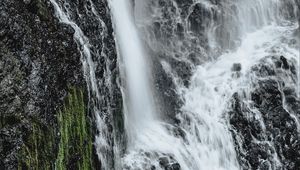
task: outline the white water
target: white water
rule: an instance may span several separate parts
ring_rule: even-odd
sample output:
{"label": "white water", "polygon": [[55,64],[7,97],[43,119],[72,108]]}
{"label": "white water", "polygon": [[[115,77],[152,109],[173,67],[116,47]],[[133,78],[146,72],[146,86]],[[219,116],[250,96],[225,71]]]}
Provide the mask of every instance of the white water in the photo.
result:
{"label": "white water", "polygon": [[[101,117],[100,111],[101,109],[99,105],[101,100],[100,91],[99,87],[97,83],[95,72],[96,69],[93,62],[91,53],[89,40],[84,34],[80,27],[74,22],[71,19],[68,9],[59,5],[55,0],[50,0],[50,1],[54,7],[56,16],[61,22],[70,25],[75,31],[74,35],[74,39],[78,45],[79,50],[81,55],[81,60],[83,67],[84,75],[86,80],[87,86],[89,93],[89,100],[94,102],[94,106],[89,106],[92,108],[89,108],[95,116],[96,118],[97,127],[100,133],[96,137],[95,143],[97,151],[97,154],[101,162],[102,169],[110,169],[111,165],[110,159],[111,146],[109,145],[107,140],[109,135],[109,131],[105,123],[104,118]],[[92,8],[93,12],[97,15],[93,6]],[[101,21],[102,25],[104,23]],[[104,28],[104,25],[101,26]],[[100,18],[97,19],[101,20]],[[103,55],[105,54],[100,54]]]}
{"label": "white water", "polygon": [[[294,47],[290,47],[287,40],[293,39],[293,32],[299,25],[281,21],[279,15],[280,1],[276,0],[262,1],[258,0],[254,2],[247,1],[249,4],[238,4],[240,14],[238,16],[241,44],[236,50],[227,52],[220,56],[216,60],[197,67],[192,77],[190,86],[186,88],[181,85],[170,67],[166,62],[162,62],[165,69],[172,76],[177,87],[178,92],[183,95],[185,103],[182,109],[182,113],[177,116],[181,121],[180,127],[176,127],[157,119],[148,80],[147,57],[140,42],[138,32],[134,24],[129,1],[121,0],[111,0],[110,3],[117,32],[117,40],[124,65],[125,75],[129,92],[129,108],[126,114],[126,128],[129,138],[126,154],[122,160],[122,167],[129,169],[149,169],[153,166],[160,170],[158,157],[171,157],[170,162],[178,162],[183,170],[235,170],[240,169],[237,158],[231,133],[229,132],[226,111],[228,107],[228,103],[234,93],[245,88],[249,88],[251,81],[249,77],[251,67],[258,63],[260,59],[272,55],[278,56],[283,54],[286,58],[296,60],[299,64],[299,53]],[[241,63],[242,69],[239,76],[232,72],[231,68],[234,63]],[[280,167],[281,164],[275,152],[273,156],[274,167]],[[180,137],[173,132],[179,128],[185,133],[184,137]],[[245,10],[250,6],[252,10]]]}
{"label": "white water", "polygon": [[[217,165],[221,165],[223,158],[228,156],[226,152],[230,151],[234,152],[232,140],[226,126],[226,115],[225,115],[228,102],[235,91],[237,92],[244,88],[250,88],[251,80],[248,75],[250,72],[250,68],[259,62],[259,60],[267,56],[273,56],[284,55],[290,59],[292,58],[298,61],[299,55],[296,49],[290,48],[286,43],[282,42],[282,38],[292,38],[292,32],[297,27],[293,25],[282,26],[272,25],[263,28],[253,33],[250,33],[245,36],[241,45],[237,50],[220,56],[216,62],[209,63],[203,66],[199,66],[192,79],[192,83],[189,89],[186,89],[185,100],[186,98],[186,104],[183,109],[194,114],[188,114],[193,122],[191,127],[195,127],[195,130],[191,130],[191,135],[194,139],[199,134],[199,139],[207,150],[204,152],[211,158],[211,152],[216,153],[216,157],[214,159],[207,159],[205,165],[211,169],[222,169],[221,167],[217,168]],[[235,78],[234,73],[232,73],[231,68],[234,63],[241,63],[242,69],[241,74],[239,78]],[[279,165],[277,155],[274,155],[274,161],[278,167]],[[199,127],[200,121],[203,125]],[[232,168],[224,168],[228,170]],[[223,150],[225,152],[219,152]],[[205,167],[199,169],[205,169]]]}
{"label": "white water", "polygon": [[[180,128],[160,120],[153,103],[154,97],[151,90],[150,69],[147,63],[149,58],[144,49],[134,22],[129,0],[109,0],[116,31],[116,39],[122,61],[120,67],[124,72],[125,89],[129,92],[124,94],[126,105],[125,117],[126,131],[128,138],[128,143],[126,153],[121,161],[122,168],[137,169],[150,169],[152,165],[159,169],[158,157],[174,157],[170,162],[178,162],[183,170],[233,170],[240,169],[236,157],[233,140],[228,128],[226,112],[229,100],[234,92],[244,88],[249,88],[250,83],[249,74],[250,68],[261,59],[270,55],[282,55],[299,63],[299,51],[288,44],[288,40],[293,38],[292,32],[297,28],[297,24],[278,22],[279,16],[280,0],[257,0],[252,3],[242,4],[238,5],[240,13],[238,17],[241,43],[237,50],[225,53],[216,60],[199,66],[195,69],[188,88],[182,86],[168,64],[164,62],[164,68],[173,76],[178,92],[183,96],[185,103],[178,117],[181,121]],[[90,51],[88,39],[84,35],[80,28],[72,21],[68,15],[54,0],[50,0],[55,8],[57,17],[63,22],[72,26],[75,31],[74,37],[81,48],[82,62],[88,85],[94,96],[89,96],[100,101],[100,94],[95,75],[95,70]],[[95,106],[94,111],[97,118],[97,127],[101,133],[96,139],[97,152],[102,163],[103,169],[110,169],[106,151],[110,149],[106,140],[108,132],[99,113],[99,109]],[[233,76],[231,68],[233,63],[241,63],[242,67],[241,76]],[[274,166],[278,167],[282,166],[275,153],[273,156]],[[184,138],[174,132],[180,129],[185,133]],[[253,10],[255,15],[248,14],[253,11],[247,10],[249,5]]]}
{"label": "white water", "polygon": [[[193,99],[189,99],[189,92],[186,95],[188,105],[184,111],[188,111],[191,123],[189,128],[187,124],[183,124],[186,135],[186,140],[175,137],[171,132],[176,128],[171,125],[161,122],[155,118],[155,109],[151,103],[152,98],[147,75],[146,55],[143,50],[130,12],[129,11],[130,7],[128,1],[120,0],[111,0],[110,4],[115,24],[116,34],[117,40],[124,65],[126,79],[129,92],[129,108],[126,114],[126,129],[129,136],[129,141],[127,153],[123,160],[123,166],[133,168],[149,169],[152,164],[159,168],[157,158],[166,155],[174,157],[179,163],[182,169],[186,170],[191,169],[229,169],[233,170],[238,169],[235,152],[231,137],[222,121],[221,117],[227,100],[224,100],[222,93],[213,91],[204,87],[196,82],[196,86],[201,88],[190,92],[193,95],[197,94],[203,102],[199,103]],[[193,108],[193,103],[195,103],[197,108]],[[145,152],[149,152],[148,156],[145,156]],[[212,100],[208,97],[214,97]]]}
{"label": "white water", "polygon": [[144,51],[137,31],[134,22],[131,10],[129,1],[123,0],[110,0],[110,6],[115,25],[116,37],[116,41],[119,49],[119,53],[121,56],[121,70],[125,70],[125,77],[126,87],[129,92],[126,96],[129,99],[126,101],[127,109],[125,115],[125,129],[126,127],[129,142],[129,146],[133,146],[137,137],[146,129],[151,127],[151,123],[155,120],[155,110],[153,102],[153,98],[150,86],[149,75],[149,71],[147,63],[147,55]]}

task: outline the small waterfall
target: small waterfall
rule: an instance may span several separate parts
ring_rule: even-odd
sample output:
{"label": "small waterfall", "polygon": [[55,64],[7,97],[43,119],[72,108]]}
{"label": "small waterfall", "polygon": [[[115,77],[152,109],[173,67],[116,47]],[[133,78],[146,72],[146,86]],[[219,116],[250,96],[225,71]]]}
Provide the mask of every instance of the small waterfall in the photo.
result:
{"label": "small waterfall", "polygon": [[[102,108],[101,104],[103,103],[103,97],[100,91],[99,84],[96,77],[96,69],[95,64],[92,57],[91,45],[88,38],[84,34],[80,27],[73,21],[71,19],[70,9],[66,8],[66,5],[59,5],[59,3],[54,0],[50,0],[50,1],[54,7],[57,18],[63,23],[71,26],[75,31],[74,35],[74,39],[78,45],[78,49],[81,54],[81,60],[89,94],[89,108],[96,118],[96,122],[99,133],[96,137],[95,145],[96,145],[97,152],[99,159],[101,162],[101,168],[105,170],[113,168],[113,149],[111,145],[111,140],[109,129],[106,125],[107,118],[102,112]],[[96,16],[98,15],[91,1],[90,2],[92,6],[92,9]],[[101,24],[103,24],[100,18],[96,18],[100,20]],[[111,75],[108,75],[108,79],[109,81]],[[106,27],[102,25],[104,29]],[[111,112],[107,114],[112,114]],[[111,84],[108,85],[111,86]]]}

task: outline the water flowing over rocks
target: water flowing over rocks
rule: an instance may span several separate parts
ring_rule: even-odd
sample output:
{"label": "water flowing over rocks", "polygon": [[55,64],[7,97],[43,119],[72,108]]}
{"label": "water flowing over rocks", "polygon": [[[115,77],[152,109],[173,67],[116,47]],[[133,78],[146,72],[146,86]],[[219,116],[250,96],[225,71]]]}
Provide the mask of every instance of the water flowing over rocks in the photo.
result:
{"label": "water flowing over rocks", "polygon": [[[78,44],[81,55],[81,60],[85,77],[87,83],[89,99],[88,103],[90,107],[90,114],[95,122],[95,129],[96,138],[95,140],[96,152],[101,162],[101,169],[111,169],[114,165],[115,154],[114,147],[119,143],[123,143],[124,141],[123,133],[124,127],[124,123],[122,109],[122,98],[119,83],[119,72],[115,42],[111,20],[111,16],[107,1],[100,1],[82,0],[74,2],[67,0],[65,1],[52,1],[52,4],[56,6],[56,17],[60,18],[60,21],[69,25],[75,29],[75,34],[74,39]],[[122,152],[121,149],[117,152]]]}
{"label": "water flowing over rocks", "polygon": [[0,5],[0,169],[8,170],[21,169],[59,169],[140,170],[236,170],[240,169],[281,170],[299,170],[300,164],[300,57],[300,0],[98,0],[1,0]]}

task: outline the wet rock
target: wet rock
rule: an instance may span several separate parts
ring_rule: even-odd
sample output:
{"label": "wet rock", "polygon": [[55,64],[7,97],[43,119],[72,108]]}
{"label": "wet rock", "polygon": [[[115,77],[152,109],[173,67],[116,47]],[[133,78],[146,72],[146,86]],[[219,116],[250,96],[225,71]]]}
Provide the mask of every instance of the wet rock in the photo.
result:
{"label": "wet rock", "polygon": [[241,76],[241,72],[240,72],[242,68],[241,64],[239,63],[234,63],[231,69],[232,73],[233,71],[232,76],[234,78],[239,78]]}
{"label": "wet rock", "polygon": [[168,170],[180,170],[180,164],[174,160],[172,156],[168,155],[164,156],[166,157],[160,157],[159,160],[159,164],[163,169]]}
{"label": "wet rock", "polygon": [[176,32],[179,37],[183,37],[184,36],[184,32],[183,34],[184,31],[184,28],[182,24],[178,23],[177,22],[176,28]]}
{"label": "wet rock", "polygon": [[[4,0],[0,2],[0,77],[0,169],[17,169],[20,164],[25,169],[30,169],[25,160],[30,156],[19,157],[22,150],[33,142],[31,138],[35,132],[32,127],[37,126],[42,128],[40,133],[45,133],[47,129],[54,132],[58,129],[58,124],[56,115],[61,108],[64,100],[68,93],[68,86],[79,88],[86,94],[86,83],[83,74],[81,61],[80,60],[81,56],[73,36],[75,32],[73,28],[68,25],[60,23],[54,15],[54,10],[52,4],[46,0],[24,0],[18,1]],[[85,33],[91,37],[91,43],[98,45],[99,50],[105,49],[104,53],[113,60],[109,63],[115,64],[111,67],[112,83],[111,88],[118,89],[116,81],[118,72],[116,67],[116,55],[114,45],[114,39],[112,33],[112,28],[106,2],[99,1],[95,7],[101,11],[102,20],[101,24],[106,24],[107,35],[98,36],[104,28],[92,26],[98,30],[91,30]],[[53,167],[57,154],[57,143],[59,139],[58,133],[55,133],[53,141],[53,148],[43,146],[48,149],[39,149],[39,154],[38,161],[43,163],[32,165],[36,169],[47,169],[43,166]],[[103,95],[107,101],[102,108],[113,108],[113,112],[121,113],[122,104],[121,94],[116,89],[111,97],[107,90]],[[87,27],[92,24],[100,23],[97,17],[90,18],[93,22],[89,25],[89,18],[83,13],[81,24]],[[80,159],[80,155],[75,156],[71,159],[75,161]],[[95,153],[93,159],[96,165],[98,159]],[[105,66],[99,65],[98,70],[106,68]],[[102,54],[102,51],[92,50],[96,53]],[[109,121],[110,131],[112,122]],[[70,3],[72,7],[76,3]],[[47,162],[53,163],[49,166]],[[98,77],[100,81],[103,77]],[[41,137],[46,134],[40,134]]]}
{"label": "wet rock", "polygon": [[30,0],[23,0],[23,2],[27,5],[32,1]]}
{"label": "wet rock", "polygon": [[284,56],[280,56],[280,59],[282,63],[282,67],[285,69],[289,69],[289,65],[287,60]]}
{"label": "wet rock", "polygon": [[256,75],[261,77],[270,76],[274,76],[276,74],[274,69],[273,68],[269,66],[264,63],[261,63],[257,65],[252,68],[252,69],[255,73]]}
{"label": "wet rock", "polygon": [[180,127],[176,127],[172,130],[175,132],[173,132],[175,136],[180,138],[185,139],[186,138],[186,134],[184,130]]}
{"label": "wet rock", "polygon": [[59,26],[59,28],[60,26],[62,30],[63,29],[65,33],[72,35],[76,32],[75,31],[70,25],[64,23],[60,23]]}
{"label": "wet rock", "polygon": [[[161,110],[161,114],[163,118],[164,119],[169,122],[174,123],[176,122],[179,123],[176,119],[176,115],[179,111],[182,104],[182,101],[180,100],[178,95],[175,90],[176,86],[173,81],[172,76],[173,75],[168,74],[166,70],[165,71],[162,65],[159,61],[155,60],[153,63],[155,90],[155,95],[157,96],[158,102],[159,110]],[[186,73],[181,73],[184,74]]]}
{"label": "wet rock", "polygon": [[234,63],[231,69],[232,71],[237,72],[241,71],[242,67],[240,63]]}
{"label": "wet rock", "polygon": [[209,26],[212,21],[213,23],[213,15],[214,15],[212,11],[206,7],[201,3],[197,3],[193,6],[193,10],[191,14],[190,14],[188,19],[190,23],[191,27],[190,29],[194,32],[198,34],[204,33]]}
{"label": "wet rock", "polygon": [[160,159],[159,157],[159,162],[160,166],[165,167],[167,167],[169,163],[169,158],[167,157],[161,157]]}
{"label": "wet rock", "polygon": [[[239,156],[238,157],[240,163],[244,169],[267,169],[274,166],[274,155],[277,155],[279,160],[282,164],[281,168],[295,170],[300,166],[300,153],[295,150],[299,150],[300,140],[297,130],[296,122],[292,115],[299,117],[299,112],[294,112],[298,110],[300,100],[295,93],[295,89],[296,85],[285,87],[286,84],[290,85],[294,82],[287,82],[288,79],[295,79],[295,74],[289,69],[282,73],[282,69],[288,68],[290,61],[282,57],[276,56],[278,57],[267,57],[261,60],[261,62],[252,68],[252,74],[258,75],[251,86],[255,87],[250,91],[251,101],[249,101],[243,97],[242,93],[235,93],[232,98],[232,109],[229,113],[230,117],[230,123],[233,129],[236,129],[232,133],[236,143],[236,149]],[[281,63],[280,67],[277,66]],[[248,152],[243,152],[244,150]]]}
{"label": "wet rock", "polygon": [[181,168],[180,169],[180,164],[178,163],[173,163],[170,167],[169,169],[172,170],[180,170]]}

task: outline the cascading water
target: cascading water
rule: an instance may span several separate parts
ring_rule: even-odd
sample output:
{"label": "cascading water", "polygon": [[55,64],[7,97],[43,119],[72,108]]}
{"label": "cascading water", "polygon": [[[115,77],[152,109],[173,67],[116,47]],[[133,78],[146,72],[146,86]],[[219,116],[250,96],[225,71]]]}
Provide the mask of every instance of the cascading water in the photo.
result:
{"label": "cascading water", "polygon": [[[295,30],[299,28],[299,23],[295,20],[300,16],[294,0],[287,1],[281,0],[243,0],[239,1],[189,0],[185,1],[177,0],[157,0],[141,1],[119,0],[108,0],[114,22],[115,38],[118,49],[123,88],[125,128],[127,137],[125,146],[115,141],[115,137],[111,137],[111,130],[105,125],[110,121],[112,112],[103,112],[101,103],[111,102],[103,99],[101,89],[102,85],[97,78],[97,66],[96,59],[106,55],[97,53],[81,29],[71,16],[79,10],[70,10],[66,4],[54,0],[50,0],[60,21],[71,26],[75,31],[74,37],[79,47],[84,72],[89,91],[90,108],[95,116],[99,133],[96,137],[95,145],[102,169],[144,169],[207,170],[268,169],[282,169],[298,165],[290,165],[287,160],[292,159],[283,153],[276,137],[266,121],[264,110],[255,105],[268,105],[253,97],[259,88],[265,89],[272,82],[282,100],[276,108],[282,105],[282,111],[289,120],[288,126],[296,125],[298,131],[295,139],[299,139],[299,116],[295,107],[290,101],[295,102],[294,91],[298,91],[298,99],[300,94],[299,79],[299,45],[295,39]],[[170,102],[162,100],[162,104],[158,102],[158,93],[163,97],[169,93],[177,93],[172,97],[180,99],[177,109],[164,108],[164,104]],[[174,88],[167,92],[157,91],[156,77],[150,74],[165,74],[171,81],[165,89]],[[259,135],[247,134],[241,124],[251,125],[252,121],[257,124]],[[102,28],[106,28],[93,4],[93,1],[89,0],[93,16],[97,18]],[[111,72],[107,71],[105,78],[105,86],[111,86]],[[161,65],[161,71],[151,68],[150,62]],[[291,63],[298,68],[298,74],[292,68]],[[252,146],[263,147],[259,152]],[[249,153],[254,155],[258,153],[258,158],[250,157]],[[174,112],[170,114],[163,113],[168,109]],[[269,81],[267,85],[263,84],[266,79]],[[260,154],[262,150],[266,150],[264,155]],[[111,66],[108,61],[106,68]],[[238,103],[244,107],[237,107]],[[238,112],[240,108],[244,112]]]}
{"label": "cascading water", "polygon": [[[112,102],[114,94],[112,91],[113,87],[112,81],[113,74],[110,69],[114,63],[110,61],[108,54],[105,53],[106,48],[104,40],[108,35],[106,26],[96,9],[96,8],[92,1],[88,0],[89,8],[92,14],[96,19],[95,24],[99,24],[101,28],[100,33],[96,39],[99,38],[101,44],[92,44],[91,40],[87,37],[75,21],[72,20],[74,16],[79,15],[78,10],[72,8],[73,3],[68,1],[60,1],[50,0],[55,10],[56,16],[61,22],[70,26],[75,30],[74,39],[78,45],[78,48],[81,54],[81,60],[88,90],[89,104],[89,109],[95,118],[96,125],[99,132],[95,138],[95,144],[98,156],[101,163],[101,169],[110,169],[114,167],[114,152],[119,152],[114,150],[112,143],[116,141],[115,136],[111,134],[111,120],[114,115],[110,104],[106,106],[106,103]],[[103,75],[102,80],[97,76],[101,75],[99,59],[102,64],[104,61],[103,70]],[[104,88],[109,90],[104,93]]]}
{"label": "cascading water", "polygon": [[[129,1],[119,0],[111,0],[110,4],[115,24],[117,40],[124,65],[126,83],[129,92],[127,104],[129,109],[126,115],[127,130],[129,141],[122,163],[124,169],[150,169],[219,170],[230,170],[253,167],[252,162],[243,164],[242,155],[243,149],[237,149],[239,144],[243,148],[243,136],[239,136],[231,126],[232,118],[227,114],[231,108],[230,100],[235,93],[243,93],[246,104],[257,78],[253,77],[254,67],[266,57],[283,55],[288,59],[299,63],[299,53],[294,42],[294,32],[300,25],[295,22],[298,12],[294,1],[286,2],[278,0],[266,0],[222,2],[201,1],[185,2],[190,6],[187,10],[184,2],[164,1],[151,1],[147,2],[137,1],[135,5],[142,9],[135,13],[138,25],[144,36],[143,40],[147,42],[154,54],[146,55],[139,39],[139,35],[134,23]],[[151,56],[155,54],[168,57],[160,58],[160,63],[168,76],[172,78],[178,95],[184,102],[180,112],[174,114],[179,123],[171,123],[156,115],[158,111],[153,107],[151,90],[148,79],[148,68],[146,56]],[[272,169],[283,168],[282,157],[276,147],[273,140],[269,140],[266,130],[262,130],[262,139],[253,139],[254,143],[267,145],[270,149],[267,160],[261,161],[262,166]],[[193,74],[188,83],[183,83],[184,81],[170,60],[174,60],[190,64],[194,69]],[[267,129],[260,111],[252,111],[256,114],[249,116],[259,121],[261,129]],[[297,82],[292,78],[285,82],[296,88]],[[298,118],[294,113],[289,112],[291,117],[297,122]],[[197,20],[197,14],[193,11],[197,11],[204,16]],[[197,61],[190,58],[192,52]],[[207,43],[199,40],[199,39],[207,39]],[[287,14],[286,9],[293,10]]]}
{"label": "cascading water", "polygon": [[[127,132],[129,135],[129,142],[126,156],[123,161],[125,167],[132,168],[150,169],[153,166],[160,167],[156,158],[165,159],[171,164],[169,166],[174,168],[179,166],[183,169],[202,169],[208,167],[211,169],[238,169],[238,165],[233,144],[230,134],[226,129],[225,125],[220,122],[220,118],[226,102],[223,97],[222,93],[216,93],[215,97],[216,101],[210,100],[204,101],[199,109],[199,112],[195,112],[194,108],[189,110],[192,115],[188,115],[192,124],[193,125],[183,124],[182,133],[186,134],[183,140],[177,137],[172,131],[181,131],[177,127],[160,121],[151,117],[155,111],[151,102],[152,97],[148,86],[146,61],[137,32],[134,26],[131,14],[129,11],[129,2],[114,0],[110,3],[117,32],[117,42],[120,47],[120,51],[125,67],[126,79],[129,92],[129,109],[126,116]],[[208,90],[202,97],[214,95],[213,90]],[[214,102],[222,107],[215,108]],[[193,104],[193,101],[186,101]],[[132,132],[137,134],[131,135]],[[201,115],[197,114],[204,113]]]}
{"label": "cascading water", "polygon": [[119,0],[111,0],[110,3],[112,14],[115,22],[116,34],[116,39],[120,52],[122,63],[121,69],[125,69],[126,85],[129,92],[128,95],[128,108],[127,112],[125,119],[126,126],[130,141],[134,141],[137,135],[142,132],[145,127],[149,128],[151,123],[155,118],[155,110],[149,80],[149,70],[147,64],[147,56],[143,49],[138,33],[135,27],[134,21],[131,14],[130,9],[130,5],[129,1]]}

